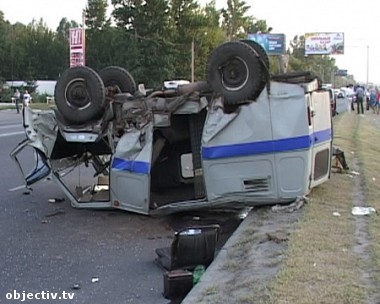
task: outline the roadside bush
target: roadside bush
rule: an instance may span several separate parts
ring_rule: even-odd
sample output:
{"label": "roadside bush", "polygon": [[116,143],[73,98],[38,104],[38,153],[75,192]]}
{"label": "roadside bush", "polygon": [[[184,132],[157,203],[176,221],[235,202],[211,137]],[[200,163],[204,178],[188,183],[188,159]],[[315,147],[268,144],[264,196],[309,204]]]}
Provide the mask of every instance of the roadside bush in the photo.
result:
{"label": "roadside bush", "polygon": [[9,88],[3,88],[0,93],[0,102],[11,102],[11,100],[13,93],[12,95],[12,90]]}
{"label": "roadside bush", "polygon": [[51,95],[45,94],[32,93],[31,95],[32,97],[32,103],[46,103],[46,98]]}

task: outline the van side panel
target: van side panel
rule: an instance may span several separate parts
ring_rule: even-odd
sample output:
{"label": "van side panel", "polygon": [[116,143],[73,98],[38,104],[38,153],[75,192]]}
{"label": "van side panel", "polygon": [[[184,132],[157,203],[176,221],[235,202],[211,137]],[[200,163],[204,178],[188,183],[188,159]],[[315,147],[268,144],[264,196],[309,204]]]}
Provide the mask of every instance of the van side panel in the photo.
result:
{"label": "van side panel", "polygon": [[210,201],[225,196],[232,196],[250,198],[253,205],[262,202],[290,201],[309,192],[310,178],[312,172],[314,136],[314,130],[308,114],[309,110],[308,105],[309,93],[305,92],[305,88],[298,84],[289,84],[272,82],[270,88],[270,96],[265,89],[256,101],[240,107],[236,112],[229,114],[224,114],[219,101],[214,103],[210,109],[205,124],[202,141],[202,153],[204,174],[207,196]]}
{"label": "van side panel", "polygon": [[223,112],[221,99],[216,100],[209,109],[202,136],[202,154],[203,172],[208,200],[212,200],[228,193],[243,193],[264,196],[272,198],[276,196],[276,182],[274,178],[273,154],[264,152],[273,150],[271,123],[269,119],[268,94],[264,90],[259,101],[241,106],[238,111],[228,114]]}

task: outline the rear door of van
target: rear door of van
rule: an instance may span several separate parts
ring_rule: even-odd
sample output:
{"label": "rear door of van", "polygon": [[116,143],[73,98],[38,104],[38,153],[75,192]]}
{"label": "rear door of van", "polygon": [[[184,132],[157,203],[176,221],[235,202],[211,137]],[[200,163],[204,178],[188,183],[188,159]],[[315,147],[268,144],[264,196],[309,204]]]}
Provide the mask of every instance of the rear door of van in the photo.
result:
{"label": "rear door of van", "polygon": [[307,100],[309,108],[309,119],[312,129],[312,133],[311,137],[312,143],[312,167],[310,181],[310,189],[320,184],[329,179],[331,171],[332,143],[333,136],[332,129],[332,123],[330,99],[328,91],[314,91],[308,96]]}

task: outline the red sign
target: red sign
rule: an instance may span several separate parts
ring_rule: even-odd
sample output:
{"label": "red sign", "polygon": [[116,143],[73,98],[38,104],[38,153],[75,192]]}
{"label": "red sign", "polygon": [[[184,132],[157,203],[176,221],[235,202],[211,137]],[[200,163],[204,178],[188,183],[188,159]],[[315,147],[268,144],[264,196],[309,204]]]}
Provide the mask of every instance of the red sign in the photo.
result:
{"label": "red sign", "polygon": [[77,66],[81,66],[85,65],[85,30],[82,28],[71,28],[70,31],[70,67]]}

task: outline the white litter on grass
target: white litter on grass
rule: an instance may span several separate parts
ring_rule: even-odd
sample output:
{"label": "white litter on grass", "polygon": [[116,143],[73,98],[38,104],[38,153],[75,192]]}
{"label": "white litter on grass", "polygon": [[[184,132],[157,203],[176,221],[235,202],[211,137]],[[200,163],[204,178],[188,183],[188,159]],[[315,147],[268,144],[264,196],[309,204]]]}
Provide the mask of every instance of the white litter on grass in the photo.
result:
{"label": "white litter on grass", "polygon": [[371,179],[374,181],[376,181],[376,178],[374,177]]}
{"label": "white litter on grass", "polygon": [[342,215],[338,212],[333,212],[332,215],[336,217],[340,217]]}
{"label": "white litter on grass", "polygon": [[376,211],[373,207],[363,207],[357,206],[352,208],[352,215],[370,215],[377,212]]}
{"label": "white litter on grass", "polygon": [[350,174],[358,176],[359,174],[360,176],[360,173],[356,171],[351,171]]}

